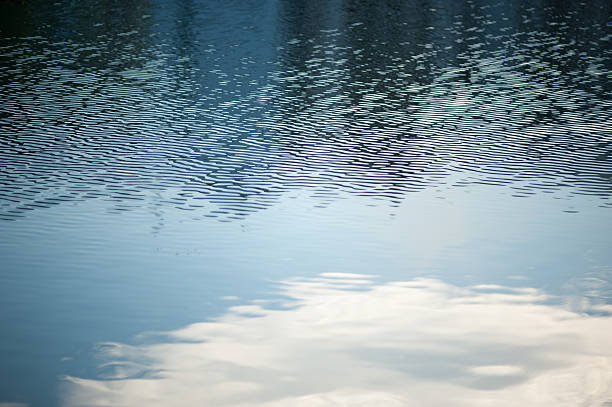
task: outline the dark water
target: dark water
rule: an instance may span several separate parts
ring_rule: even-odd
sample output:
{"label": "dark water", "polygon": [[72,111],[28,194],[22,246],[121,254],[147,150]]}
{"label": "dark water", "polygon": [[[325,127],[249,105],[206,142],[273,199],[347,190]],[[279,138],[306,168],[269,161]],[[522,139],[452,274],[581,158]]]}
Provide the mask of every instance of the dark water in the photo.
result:
{"label": "dark water", "polygon": [[518,1],[310,1],[22,1],[0,1],[0,406],[441,406],[612,406],[612,189],[611,10],[610,2]]}

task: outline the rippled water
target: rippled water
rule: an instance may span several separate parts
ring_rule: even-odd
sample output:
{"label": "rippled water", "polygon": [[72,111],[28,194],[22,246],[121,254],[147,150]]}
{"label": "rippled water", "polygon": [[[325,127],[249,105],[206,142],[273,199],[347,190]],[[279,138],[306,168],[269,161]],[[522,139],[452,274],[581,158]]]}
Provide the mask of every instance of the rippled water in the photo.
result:
{"label": "rippled water", "polygon": [[[178,404],[203,405],[441,405],[440,395],[452,395],[458,405],[594,405],[612,403],[611,356],[607,347],[612,299],[612,122],[610,72],[612,31],[610,2],[380,1],[106,1],[0,1],[0,361],[0,406]],[[350,276],[365,280],[356,292]],[[293,305],[278,307],[280,297]]]}

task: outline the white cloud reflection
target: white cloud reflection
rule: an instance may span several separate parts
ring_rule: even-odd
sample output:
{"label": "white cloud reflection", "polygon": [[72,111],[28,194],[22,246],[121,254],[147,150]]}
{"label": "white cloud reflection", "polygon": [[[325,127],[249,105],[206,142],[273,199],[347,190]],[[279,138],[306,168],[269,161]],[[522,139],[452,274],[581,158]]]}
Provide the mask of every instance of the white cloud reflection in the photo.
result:
{"label": "white cloud reflection", "polygon": [[102,348],[112,374],[97,381],[72,377],[66,377],[65,406],[254,406],[259,407],[296,406],[572,406],[612,406],[612,318],[606,313],[596,314],[570,310],[554,304],[540,291],[528,288],[517,289],[490,285],[462,288],[434,280],[421,279],[375,285],[370,276],[329,274],[318,278],[285,282],[281,293],[291,299],[286,307],[270,309],[261,304],[234,307],[214,321],[194,324],[170,333],[167,343],[138,346],[107,344]]}

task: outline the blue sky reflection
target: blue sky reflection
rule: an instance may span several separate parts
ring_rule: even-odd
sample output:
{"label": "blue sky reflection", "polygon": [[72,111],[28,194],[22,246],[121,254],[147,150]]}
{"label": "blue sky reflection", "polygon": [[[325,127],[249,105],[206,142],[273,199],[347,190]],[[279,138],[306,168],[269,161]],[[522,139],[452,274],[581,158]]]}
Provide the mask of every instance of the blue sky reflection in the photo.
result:
{"label": "blue sky reflection", "polygon": [[197,323],[169,333],[166,342],[134,346],[110,342],[100,347],[108,374],[95,380],[71,377],[65,379],[64,406],[194,406],[320,406],[333,405],[438,406],[450,403],[454,406],[547,406],[608,405],[612,400],[612,306],[572,301],[572,307],[536,289],[484,285],[461,287],[430,279],[418,279],[402,282],[377,283],[371,275],[328,273],[315,278],[284,281],[279,292],[287,301],[280,307],[263,302],[232,307],[222,316],[212,321]]}

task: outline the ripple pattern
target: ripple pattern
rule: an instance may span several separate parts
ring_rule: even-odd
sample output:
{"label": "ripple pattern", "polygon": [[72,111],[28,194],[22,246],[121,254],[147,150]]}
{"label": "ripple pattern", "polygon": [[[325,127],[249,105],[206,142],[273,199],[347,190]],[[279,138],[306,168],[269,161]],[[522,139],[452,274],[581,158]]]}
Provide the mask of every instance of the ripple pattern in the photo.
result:
{"label": "ripple pattern", "polygon": [[409,2],[396,7],[376,3],[304,5],[270,1],[261,7],[234,2],[218,10],[213,5],[146,2],[109,6],[98,20],[91,21],[88,1],[76,6],[61,2],[53,6],[33,2],[23,5],[6,3],[1,6],[25,23],[22,28],[0,32],[0,219],[11,220],[26,216],[29,211],[69,201],[101,199],[119,212],[148,203],[171,206],[222,219],[239,218],[273,204],[283,192],[307,188],[324,203],[348,192],[398,204],[409,193],[426,188],[468,188],[476,183],[503,187],[503,192],[518,197],[548,192],[566,200],[578,195],[592,195],[602,206],[612,206],[612,130],[610,92],[610,5],[595,1],[586,6],[527,8],[520,4],[486,2],[425,8]]}

